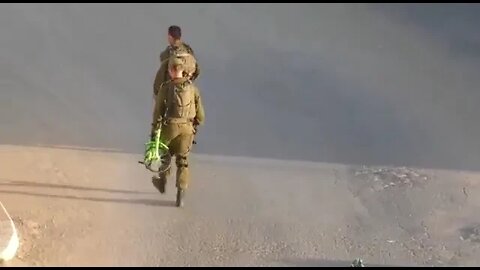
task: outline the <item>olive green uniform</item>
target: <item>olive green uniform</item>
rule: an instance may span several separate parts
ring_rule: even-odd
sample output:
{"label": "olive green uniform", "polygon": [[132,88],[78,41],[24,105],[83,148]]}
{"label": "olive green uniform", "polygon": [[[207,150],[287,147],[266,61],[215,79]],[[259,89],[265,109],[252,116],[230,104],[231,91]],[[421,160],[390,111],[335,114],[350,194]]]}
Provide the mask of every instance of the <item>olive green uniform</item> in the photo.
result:
{"label": "olive green uniform", "polygon": [[[201,125],[204,123],[205,115],[201,98],[198,88],[191,81],[186,78],[179,78],[168,81],[163,84],[156,97],[151,134],[153,135],[157,127],[161,124],[161,132],[160,137],[162,141],[169,147],[169,151],[166,155],[162,157],[163,161],[162,167],[169,170],[160,170],[160,177],[166,178],[170,173],[171,156],[176,155],[176,161],[177,170],[176,179],[176,186],[184,190],[188,188],[189,180],[188,158],[193,142],[195,125]],[[193,87],[195,98],[195,115],[192,119],[177,118],[173,118],[168,115],[168,111],[169,101],[170,91],[173,91],[173,86],[186,87]]]}
{"label": "olive green uniform", "polygon": [[[195,56],[193,49],[187,44],[179,40],[176,44],[168,46],[165,50],[161,52],[160,57],[161,66],[157,72],[154,82],[153,88],[154,96],[158,94],[162,84],[163,83],[170,79],[168,72],[168,60],[172,47],[181,47],[187,51],[194,56]],[[200,73],[198,61],[195,66],[195,71],[190,79],[193,81],[197,79]]]}

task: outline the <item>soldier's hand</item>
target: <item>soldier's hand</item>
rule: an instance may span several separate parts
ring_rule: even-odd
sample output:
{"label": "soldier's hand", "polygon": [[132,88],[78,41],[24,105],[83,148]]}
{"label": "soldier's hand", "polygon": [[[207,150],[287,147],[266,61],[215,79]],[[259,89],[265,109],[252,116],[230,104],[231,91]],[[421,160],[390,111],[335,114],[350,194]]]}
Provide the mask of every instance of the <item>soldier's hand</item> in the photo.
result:
{"label": "soldier's hand", "polygon": [[194,128],[197,129],[197,126],[200,124],[197,118],[194,118],[193,121]]}
{"label": "soldier's hand", "polygon": [[152,123],[152,126],[150,134],[150,140],[152,140],[152,142],[155,138],[157,127],[158,126],[154,123]]}
{"label": "soldier's hand", "polygon": [[196,135],[197,133],[198,123],[197,125],[194,121],[193,126],[193,134]]}

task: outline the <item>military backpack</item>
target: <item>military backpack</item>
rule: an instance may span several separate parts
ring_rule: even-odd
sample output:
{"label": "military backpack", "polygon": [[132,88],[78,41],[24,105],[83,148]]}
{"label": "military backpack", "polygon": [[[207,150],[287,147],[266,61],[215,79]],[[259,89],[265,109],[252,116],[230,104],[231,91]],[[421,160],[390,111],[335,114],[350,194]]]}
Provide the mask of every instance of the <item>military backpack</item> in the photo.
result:
{"label": "military backpack", "polygon": [[169,89],[167,96],[167,108],[166,117],[171,118],[187,120],[192,120],[196,115],[195,91],[195,87],[190,80],[179,84],[172,83]]}

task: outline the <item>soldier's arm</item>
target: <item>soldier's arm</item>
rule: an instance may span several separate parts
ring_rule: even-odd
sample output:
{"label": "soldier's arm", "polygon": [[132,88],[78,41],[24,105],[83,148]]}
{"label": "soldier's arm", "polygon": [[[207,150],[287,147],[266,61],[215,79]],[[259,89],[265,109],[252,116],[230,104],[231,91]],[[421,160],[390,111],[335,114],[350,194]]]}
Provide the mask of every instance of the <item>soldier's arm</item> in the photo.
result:
{"label": "soldier's arm", "polygon": [[193,49],[192,50],[191,46],[185,43],[184,44],[185,46],[191,54],[195,57],[196,61],[196,66],[195,71],[192,75],[191,80],[195,80],[199,77],[200,71],[199,65],[198,64],[198,60]]}
{"label": "soldier's arm", "polygon": [[162,62],[166,60],[168,58],[169,54],[169,48],[168,46],[161,52],[160,57],[160,62]]}
{"label": "soldier's arm", "polygon": [[195,119],[198,125],[203,125],[205,121],[205,114],[203,105],[199,89],[197,88],[199,87],[195,87],[195,96],[196,114]]}
{"label": "soldier's arm", "polygon": [[160,66],[156,74],[153,85],[153,90],[154,98],[155,100],[155,97],[159,91],[162,82],[161,77],[161,73],[162,67]]}
{"label": "soldier's arm", "polygon": [[158,71],[157,72],[154,82],[153,89],[154,95],[156,96],[160,90],[162,83],[164,83],[167,79],[167,70],[168,64],[167,66],[167,61],[163,61]]}
{"label": "soldier's arm", "polygon": [[160,67],[158,71],[157,72],[154,82],[153,91],[154,89],[154,96],[156,96],[161,86],[161,84],[167,80],[167,67],[166,63],[168,59],[169,55],[169,46],[168,46],[161,52],[160,57]]}
{"label": "soldier's arm", "polygon": [[164,116],[166,108],[166,100],[167,84],[164,84],[159,91],[156,97],[156,100],[153,114],[151,135],[155,133],[154,132],[158,127]]}

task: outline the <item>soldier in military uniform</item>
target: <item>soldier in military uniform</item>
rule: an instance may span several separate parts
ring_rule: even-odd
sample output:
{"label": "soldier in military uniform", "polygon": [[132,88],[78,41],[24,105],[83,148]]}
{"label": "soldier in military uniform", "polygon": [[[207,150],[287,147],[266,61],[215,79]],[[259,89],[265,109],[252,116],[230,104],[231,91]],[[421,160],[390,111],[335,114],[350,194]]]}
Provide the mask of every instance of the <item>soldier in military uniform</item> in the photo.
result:
{"label": "soldier in military uniform", "polygon": [[194,58],[193,63],[185,65],[185,77],[189,77],[189,79],[193,81],[197,79],[200,73],[199,67],[197,62],[195,56],[193,49],[186,43],[182,41],[181,36],[182,38],[181,27],[173,25],[168,28],[168,41],[169,45],[160,55],[160,59],[161,65],[157,73],[155,78],[153,87],[154,93],[154,98],[157,94],[161,87],[161,84],[165,82],[169,79],[169,75],[167,70],[169,57],[171,57],[175,52],[189,54]]}
{"label": "soldier in military uniform", "polygon": [[153,137],[155,130],[161,125],[160,139],[169,147],[169,152],[162,157],[162,165],[158,177],[152,178],[153,185],[163,194],[165,191],[165,186],[170,172],[172,155],[176,157],[176,163],[177,171],[176,175],[177,197],[177,206],[183,206],[183,198],[185,191],[188,187],[190,178],[188,165],[188,158],[193,142],[196,126],[204,124],[205,116],[203,106],[199,90],[195,85],[188,77],[184,77],[185,68],[183,59],[179,58],[170,58],[168,65],[168,72],[171,79],[163,84],[156,97],[156,104],[154,110],[151,136]]}

